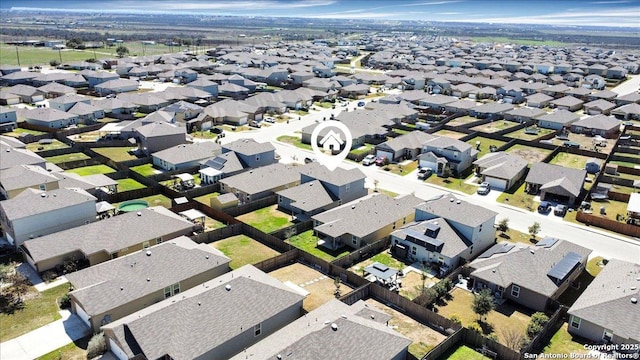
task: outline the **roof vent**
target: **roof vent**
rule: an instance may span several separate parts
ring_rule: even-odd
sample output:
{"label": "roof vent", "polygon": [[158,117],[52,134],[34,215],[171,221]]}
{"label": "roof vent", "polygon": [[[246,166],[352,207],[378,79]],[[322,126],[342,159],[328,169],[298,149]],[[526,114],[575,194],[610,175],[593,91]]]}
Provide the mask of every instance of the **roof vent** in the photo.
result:
{"label": "roof vent", "polygon": [[332,330],[337,331],[338,329],[338,327],[336,323],[332,323],[331,326]]}
{"label": "roof vent", "polygon": [[351,209],[355,209],[356,206],[354,205],[352,205]]}
{"label": "roof vent", "polygon": [[146,281],[147,279],[147,282],[150,282],[151,278],[150,280],[150,277],[147,277]]}
{"label": "roof vent", "polygon": [[636,288],[638,287],[633,286],[629,289],[634,290],[638,289]]}
{"label": "roof vent", "polygon": [[142,213],[141,212],[137,212],[137,216],[142,216]]}
{"label": "roof vent", "polygon": [[201,302],[198,302],[198,306],[201,306]]}
{"label": "roof vent", "polygon": [[281,360],[282,359],[282,355],[280,354],[279,354],[275,357],[279,360]]}
{"label": "roof vent", "polygon": [[638,299],[634,297],[633,297],[629,300],[631,300],[631,303],[636,304],[637,304]]}
{"label": "roof vent", "polygon": [[122,287],[120,287],[120,290],[123,291],[125,289]]}
{"label": "roof vent", "polygon": [[10,148],[8,148],[7,147],[6,152],[11,152]]}
{"label": "roof vent", "polygon": [[458,200],[457,199],[456,204],[461,204],[461,202],[462,201]]}
{"label": "roof vent", "polygon": [[209,255],[206,255],[205,258],[208,259],[209,259]]}
{"label": "roof vent", "polygon": [[454,198],[450,198],[450,202],[454,202]]}
{"label": "roof vent", "polygon": [[44,193],[44,192],[39,195],[43,198],[45,198],[47,196],[46,193]]}
{"label": "roof vent", "polygon": [[228,283],[225,287],[226,290],[229,291],[231,290],[231,285],[229,284]]}
{"label": "roof vent", "polygon": [[151,251],[149,250],[147,250],[146,253],[147,256],[151,256]]}
{"label": "roof vent", "polygon": [[531,254],[535,254],[535,251],[532,249],[529,250]]}

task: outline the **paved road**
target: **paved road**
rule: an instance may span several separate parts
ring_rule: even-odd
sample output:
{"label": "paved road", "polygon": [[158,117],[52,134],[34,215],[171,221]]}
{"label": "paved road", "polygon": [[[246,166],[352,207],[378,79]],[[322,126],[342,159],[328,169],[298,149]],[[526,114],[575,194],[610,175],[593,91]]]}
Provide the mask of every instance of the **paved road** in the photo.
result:
{"label": "paved road", "polygon": [[640,75],[629,75],[629,79],[621,84],[611,90],[621,95],[625,95],[634,92],[638,91],[640,87]]}
{"label": "paved road", "polygon": [[[499,212],[498,219],[508,218],[510,227],[521,232],[528,232],[528,228],[535,220],[541,224],[540,236],[548,235],[568,240],[577,244],[593,249],[595,255],[637,262],[640,260],[640,242],[627,237],[610,233],[594,228],[566,222],[552,214],[546,216],[533,212],[495,202],[496,192],[492,191],[491,196],[468,195],[460,193],[455,195],[466,201]],[[305,157],[309,156],[313,157],[313,153],[296,147],[292,145],[276,141],[277,137],[284,134],[295,135],[300,129],[317,121],[322,121],[323,117],[329,118],[332,112],[337,114],[343,110],[339,106],[337,110],[326,109],[312,112],[300,120],[291,120],[288,124],[281,123],[248,132],[241,132],[237,133],[227,132],[227,136],[223,139],[223,143],[229,142],[239,138],[247,137],[262,141],[271,141],[274,145],[283,162],[302,162]],[[418,197],[425,199],[444,194],[449,190],[419,181],[414,174],[400,176],[383,171],[374,166],[367,167],[345,160],[342,167],[349,168],[357,166],[367,175],[367,187],[374,188],[374,180],[378,181],[379,188],[402,194],[414,193]],[[348,108],[352,112],[356,104],[352,102]]]}

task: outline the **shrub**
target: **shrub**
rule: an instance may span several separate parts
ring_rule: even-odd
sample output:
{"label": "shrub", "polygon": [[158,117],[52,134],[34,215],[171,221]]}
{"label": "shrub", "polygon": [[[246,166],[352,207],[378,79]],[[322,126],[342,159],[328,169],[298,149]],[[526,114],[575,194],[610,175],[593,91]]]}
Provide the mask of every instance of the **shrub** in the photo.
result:
{"label": "shrub", "polygon": [[541,312],[537,312],[532,315],[530,322],[527,324],[526,334],[529,339],[533,339],[537,335],[543,330],[544,326],[549,320],[548,316]]}
{"label": "shrub", "polygon": [[460,318],[457,314],[452,314],[449,319],[453,322],[461,325],[462,323],[461,319]]}
{"label": "shrub", "polygon": [[87,359],[91,359],[103,354],[107,351],[106,341],[102,332],[101,333],[95,334],[90,340],[88,344],[87,351]]}
{"label": "shrub", "polygon": [[64,294],[59,300],[59,307],[62,309],[67,309],[71,307],[71,303],[70,298],[68,294]]}
{"label": "shrub", "polygon": [[49,270],[50,271],[45,271],[42,276],[42,279],[47,283],[52,281],[56,279],[57,278],[57,274],[53,271]]}
{"label": "shrub", "polygon": [[60,65],[60,62],[58,61],[59,60],[53,59],[49,61],[50,66],[52,67],[56,67]]}
{"label": "shrub", "polygon": [[482,333],[483,331],[479,324],[478,324],[474,322],[467,327],[468,329],[478,333]]}

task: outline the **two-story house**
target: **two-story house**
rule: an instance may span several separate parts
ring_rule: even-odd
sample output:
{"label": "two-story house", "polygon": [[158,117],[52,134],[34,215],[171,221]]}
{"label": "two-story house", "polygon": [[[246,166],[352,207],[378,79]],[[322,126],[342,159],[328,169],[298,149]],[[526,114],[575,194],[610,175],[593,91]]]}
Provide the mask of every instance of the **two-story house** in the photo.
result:
{"label": "two-story house", "polygon": [[446,177],[452,175],[457,175],[468,169],[477,158],[478,151],[468,144],[459,140],[447,137],[440,136],[436,136],[431,139],[426,141],[422,146],[422,154],[418,156],[419,164],[419,168],[430,168],[436,175]]}

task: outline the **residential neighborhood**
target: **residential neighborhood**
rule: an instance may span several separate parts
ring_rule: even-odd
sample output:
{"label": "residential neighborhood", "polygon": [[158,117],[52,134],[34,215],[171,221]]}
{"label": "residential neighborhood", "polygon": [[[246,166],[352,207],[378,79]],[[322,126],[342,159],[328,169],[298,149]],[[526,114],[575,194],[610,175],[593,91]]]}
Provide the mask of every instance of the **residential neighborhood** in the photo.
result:
{"label": "residential neighborhood", "polygon": [[[6,38],[19,53],[42,47],[58,55],[60,61],[34,66],[0,64],[0,359],[98,358],[103,359],[516,359],[560,356],[576,358],[628,358],[640,355],[640,96],[640,53],[634,48],[568,44],[562,46],[439,34],[430,30],[396,31],[386,24],[377,32],[364,27],[355,32],[337,30],[326,36],[262,36],[235,35],[216,44],[169,38],[166,42],[109,39],[110,46],[97,45],[91,61],[61,61],[67,43],[41,35],[43,45]],[[104,56],[111,47],[139,44],[141,52]],[[324,158],[343,153],[333,169]]]}

